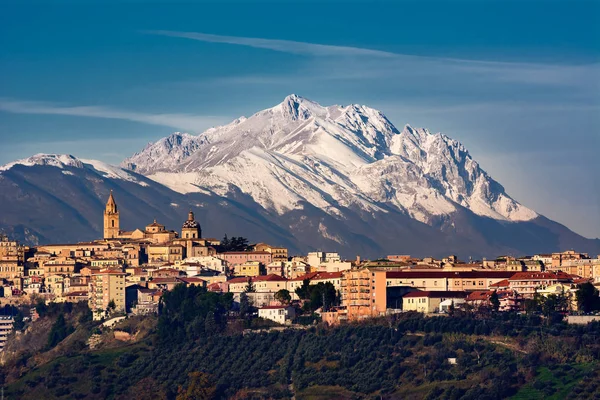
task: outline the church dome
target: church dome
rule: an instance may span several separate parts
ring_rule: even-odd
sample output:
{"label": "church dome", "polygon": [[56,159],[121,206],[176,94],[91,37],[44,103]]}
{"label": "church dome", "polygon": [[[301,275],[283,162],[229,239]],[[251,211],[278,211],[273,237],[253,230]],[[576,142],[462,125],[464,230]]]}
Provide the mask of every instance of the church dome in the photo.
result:
{"label": "church dome", "polygon": [[200,227],[200,224],[196,221],[194,217],[194,214],[191,210],[188,215],[188,219],[184,222],[182,228],[190,228],[195,229]]}

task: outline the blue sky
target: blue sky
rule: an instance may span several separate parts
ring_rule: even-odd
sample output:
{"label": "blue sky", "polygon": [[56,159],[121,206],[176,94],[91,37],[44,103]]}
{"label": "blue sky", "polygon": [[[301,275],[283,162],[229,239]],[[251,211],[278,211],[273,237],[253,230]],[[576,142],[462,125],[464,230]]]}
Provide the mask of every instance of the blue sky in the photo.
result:
{"label": "blue sky", "polygon": [[186,2],[165,4],[139,1],[4,1],[0,2],[0,164],[42,152],[66,153],[117,163],[147,144],[178,130],[199,133],[209,127],[275,105],[292,92],[324,104],[361,103],[382,110],[399,128],[407,123],[445,133],[463,143],[485,170],[506,187],[508,193],[524,204],[588,237],[600,237],[600,1],[371,1]]}

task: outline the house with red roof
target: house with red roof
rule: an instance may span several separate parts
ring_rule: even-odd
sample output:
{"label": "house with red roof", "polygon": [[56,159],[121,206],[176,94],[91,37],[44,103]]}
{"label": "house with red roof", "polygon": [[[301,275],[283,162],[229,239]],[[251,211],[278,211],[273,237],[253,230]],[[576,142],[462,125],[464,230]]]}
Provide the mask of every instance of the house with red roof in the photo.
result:
{"label": "house with red roof", "polygon": [[512,277],[508,279],[509,283],[509,288],[515,291],[525,298],[528,299],[532,299],[539,288],[552,286],[561,283],[565,284],[573,282],[573,276],[560,271],[558,272],[521,272],[515,273]]}

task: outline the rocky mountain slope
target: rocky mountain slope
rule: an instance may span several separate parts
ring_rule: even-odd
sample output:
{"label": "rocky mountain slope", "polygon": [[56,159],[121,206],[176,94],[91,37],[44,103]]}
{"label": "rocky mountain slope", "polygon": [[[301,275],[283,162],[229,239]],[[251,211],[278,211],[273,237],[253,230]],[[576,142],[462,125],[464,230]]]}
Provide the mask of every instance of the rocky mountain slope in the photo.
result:
{"label": "rocky mountain slope", "polygon": [[209,130],[198,136],[176,133],[149,146],[124,162],[123,166],[143,174],[181,193],[212,191],[226,197],[235,188],[249,195],[263,207],[280,215],[303,208],[302,203],[309,203],[331,215],[341,217],[340,208],[355,208],[367,212],[385,212],[383,205],[391,207],[419,221],[433,225],[456,211],[459,205],[479,215],[507,221],[528,221],[538,216],[535,212],[519,204],[506,194],[502,186],[488,176],[460,143],[441,134],[432,134],[424,129],[415,129],[407,125],[400,131],[379,111],[359,105],[325,107],[295,95],[290,95],[275,107],[259,112],[249,118],[240,118],[230,124]]}

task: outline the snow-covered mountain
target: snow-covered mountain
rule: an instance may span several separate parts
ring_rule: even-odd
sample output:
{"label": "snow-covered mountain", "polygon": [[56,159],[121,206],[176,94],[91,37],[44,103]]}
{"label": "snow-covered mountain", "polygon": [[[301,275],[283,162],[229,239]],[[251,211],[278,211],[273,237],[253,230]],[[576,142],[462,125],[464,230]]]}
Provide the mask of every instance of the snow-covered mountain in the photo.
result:
{"label": "snow-covered mountain", "polygon": [[210,191],[225,197],[237,190],[250,196],[263,207],[280,215],[295,210],[301,210],[308,203],[338,218],[343,218],[340,208],[349,208],[366,212],[385,212],[390,207],[430,226],[444,220],[462,206],[478,215],[506,221],[528,221],[538,216],[535,212],[520,204],[506,194],[503,187],[486,174],[460,143],[440,133],[435,134],[406,125],[400,132],[381,112],[366,106],[357,105],[325,107],[296,95],[290,95],[276,106],[259,112],[248,118],[240,118],[227,125],[210,129],[198,136],[176,133],[153,144],[126,160],[122,166],[142,174],[181,193]]}
{"label": "snow-covered mountain", "polygon": [[379,111],[359,105],[323,107],[312,101],[291,95],[278,105],[247,118],[240,118],[225,126],[210,129],[199,136],[177,133],[150,145],[118,167],[69,155],[40,154],[0,167],[0,231],[31,244],[99,239],[102,231],[102,214],[109,191],[113,189],[121,214],[121,225],[127,230],[143,227],[156,218],[170,229],[178,230],[192,208],[208,237],[221,237],[226,233],[289,248],[292,255],[317,250],[339,251],[344,257],[376,257],[397,253],[439,257],[449,254],[478,257],[505,254],[517,255],[556,251],[572,248],[592,254],[600,254],[600,240],[587,239],[521,205],[506,194],[502,186],[485,173],[462,145],[446,136],[406,126],[400,131]]}

